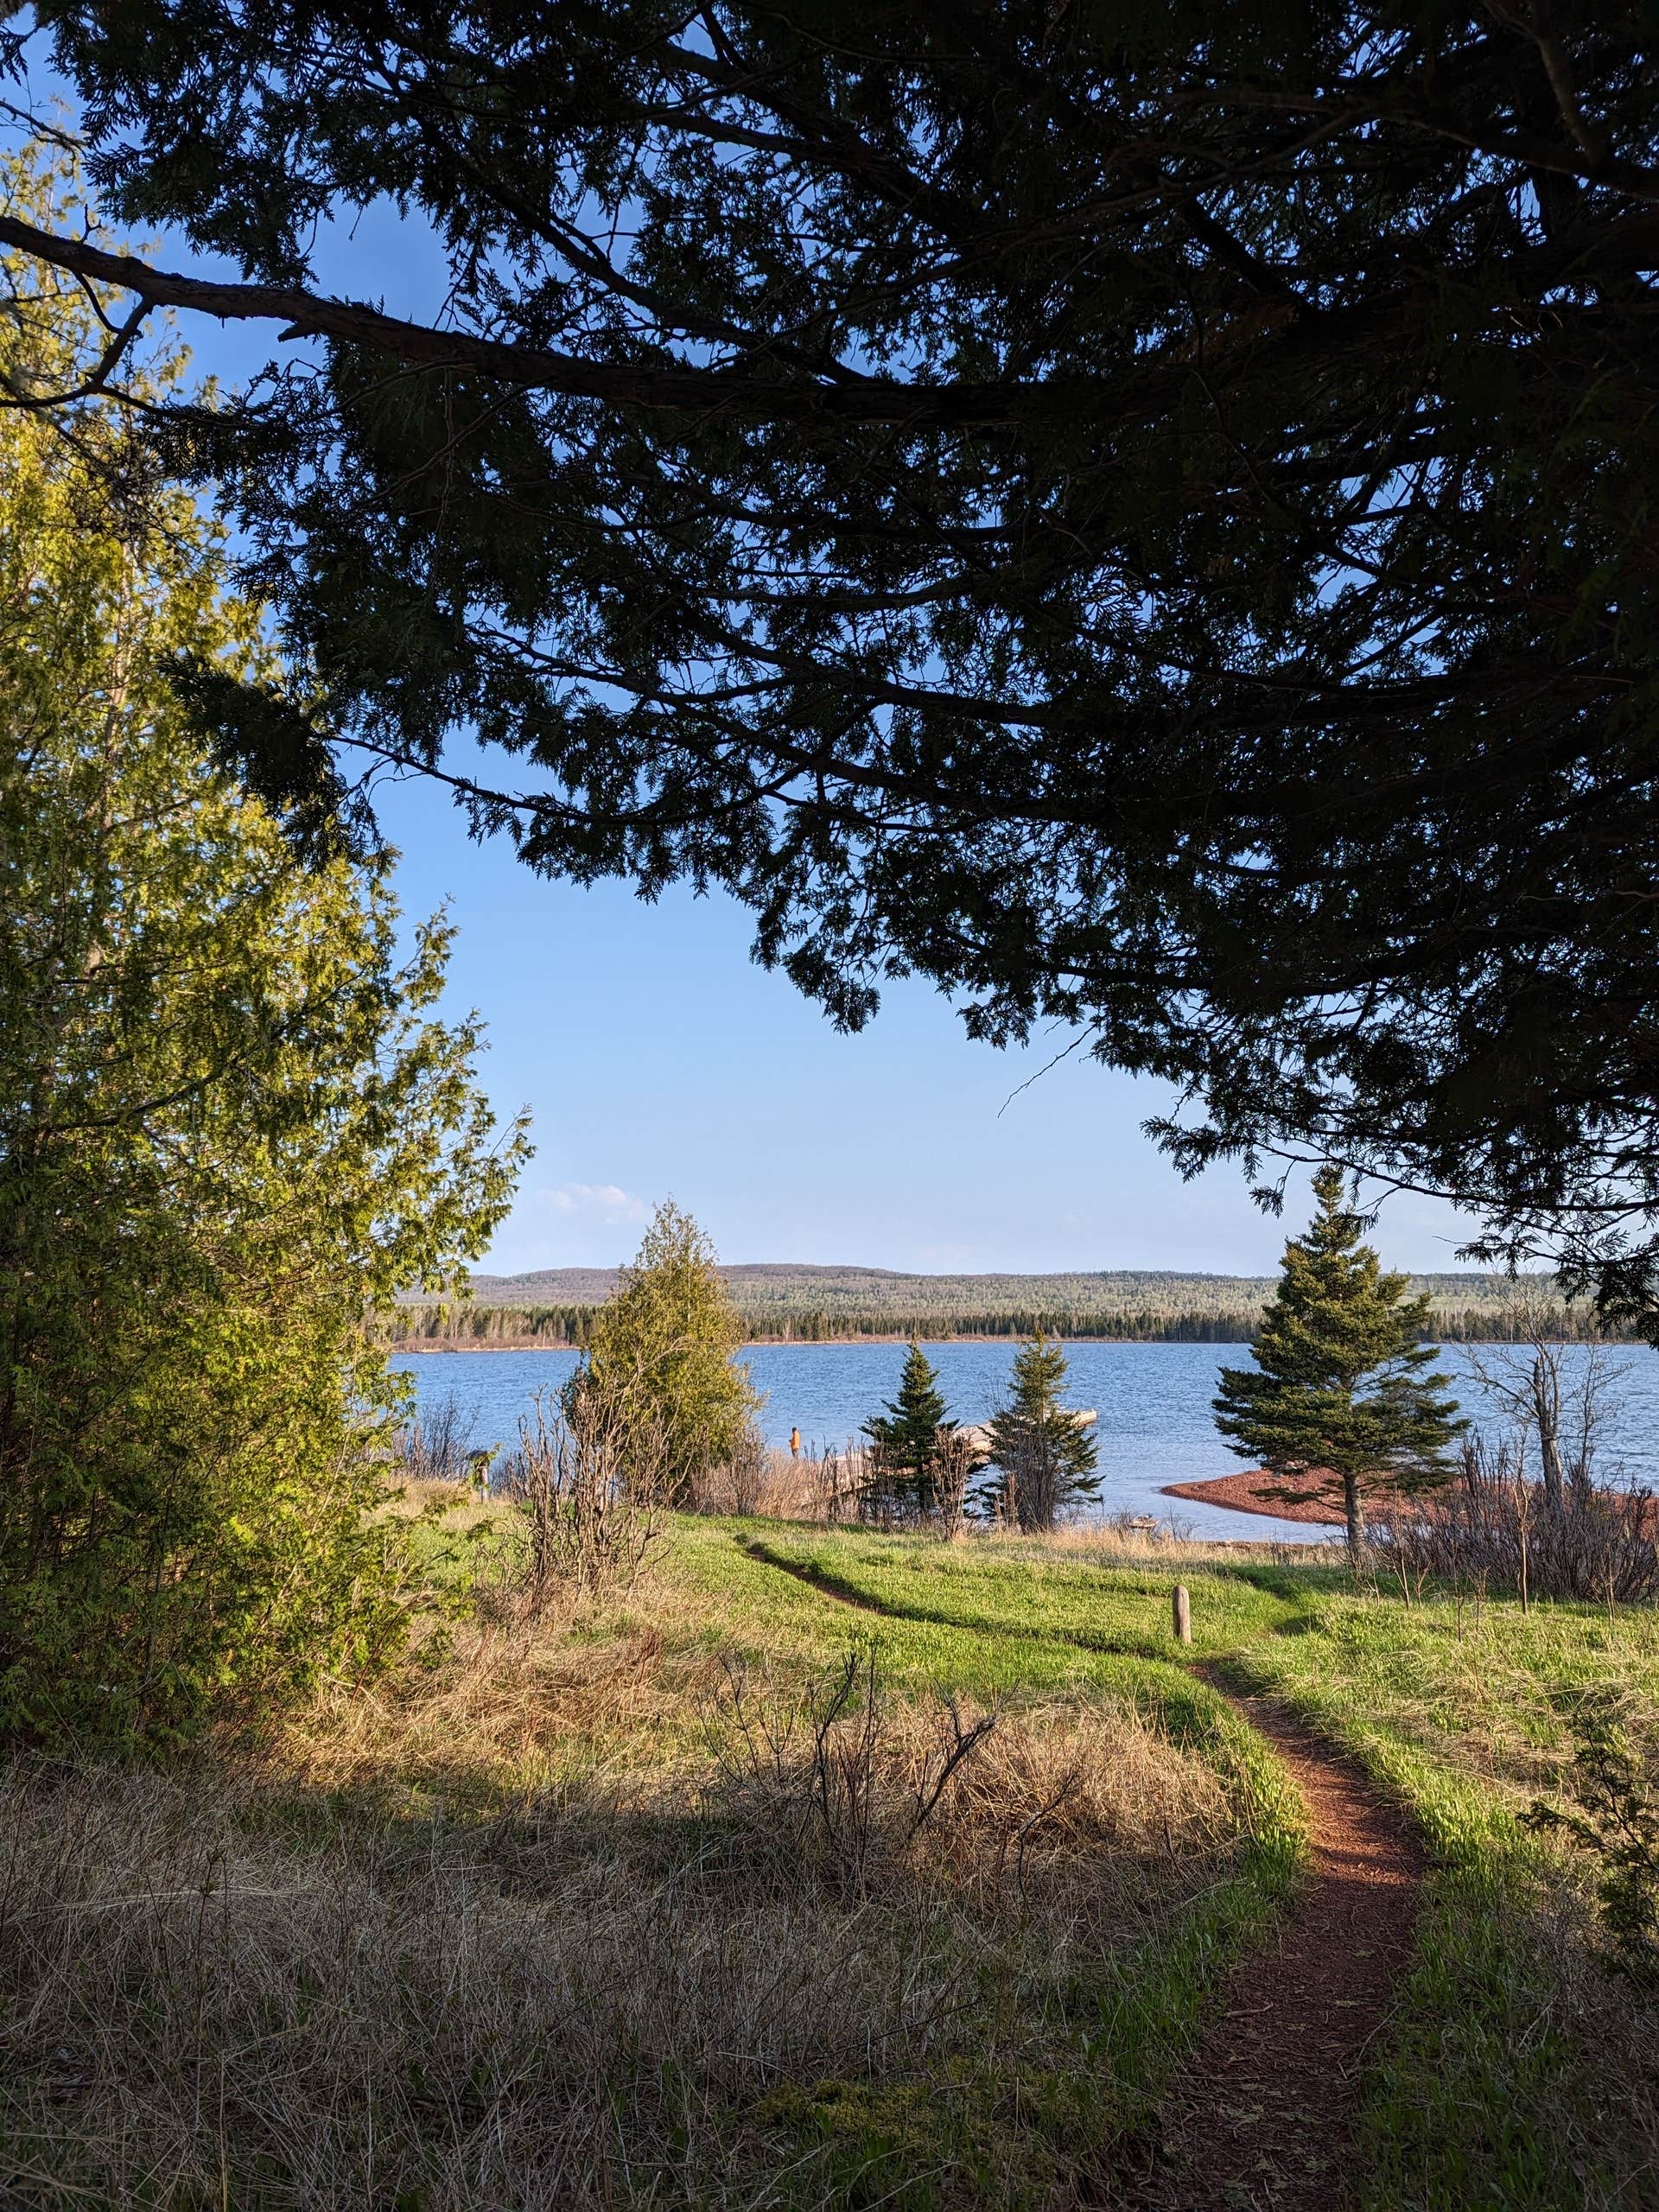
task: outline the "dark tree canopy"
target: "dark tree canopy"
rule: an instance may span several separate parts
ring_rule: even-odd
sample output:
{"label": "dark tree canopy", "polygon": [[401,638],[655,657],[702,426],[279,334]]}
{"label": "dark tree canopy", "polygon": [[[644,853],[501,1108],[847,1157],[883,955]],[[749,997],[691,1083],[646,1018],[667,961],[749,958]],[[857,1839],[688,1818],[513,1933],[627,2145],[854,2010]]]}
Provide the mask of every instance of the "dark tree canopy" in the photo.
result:
{"label": "dark tree canopy", "polygon": [[[57,63],[83,94],[92,174],[109,216],[139,231],[162,221],[217,259],[200,275],[148,273],[0,219],[0,242],[35,251],[149,302],[269,320],[308,343],[236,408],[154,423],[171,466],[225,485],[308,692],[305,728],[260,702],[212,701],[221,746],[316,765],[313,728],[432,768],[462,728],[513,759],[460,795],[546,872],[725,885],[757,914],[760,949],[849,1024],[867,1017],[883,976],[913,969],[962,993],[975,1032],[1002,1040],[1058,1015],[1109,1060],[1192,1085],[1181,1159],[1287,1143],[1460,1193],[1515,1229],[1562,1214],[1603,1232],[1656,1195],[1655,493],[1659,479],[1659,174],[1651,7],[1612,0],[1349,6],[1325,0],[829,0],[276,6],[264,0],[45,1]],[[325,296],[313,261],[318,218],[389,197],[442,239],[453,289],[433,325]],[[1640,1251],[1620,1281],[1639,1307],[1651,1273]]]}

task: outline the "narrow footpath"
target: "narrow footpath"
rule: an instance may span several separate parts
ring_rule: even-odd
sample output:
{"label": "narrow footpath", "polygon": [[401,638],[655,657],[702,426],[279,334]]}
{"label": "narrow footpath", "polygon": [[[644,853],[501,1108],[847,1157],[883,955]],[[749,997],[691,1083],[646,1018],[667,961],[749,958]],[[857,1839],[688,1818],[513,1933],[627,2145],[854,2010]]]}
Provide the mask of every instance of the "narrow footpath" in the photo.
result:
{"label": "narrow footpath", "polygon": [[1274,1700],[1233,1694],[1211,1666],[1194,1669],[1273,1745],[1305,1796],[1310,1823],[1310,1866],[1301,1891],[1264,1948],[1241,1961],[1230,1981],[1221,2012],[1183,2066],[1165,2111],[1153,2164],[1127,2201],[1135,2212],[1337,2212],[1346,2200],[1359,2081],[1370,2047],[1389,2018],[1395,1983],[1408,1960],[1423,1873],[1423,1853],[1408,1823],[1347,1758],[1307,1732]]}
{"label": "narrow footpath", "polygon": [[[1185,2061],[1166,2102],[1145,2171],[1108,2200],[1114,2212],[1344,2212],[1353,2169],[1355,2120],[1364,2063],[1392,2012],[1395,1985],[1408,1961],[1426,1863],[1421,1844],[1406,1815],[1380,1794],[1355,1762],[1306,1728],[1276,1700],[1235,1693],[1216,1663],[1199,1662],[1192,1669],[1272,1745],[1302,1793],[1309,1821],[1309,1864],[1299,1892],[1263,1945],[1236,1965],[1214,2021]],[[847,1605],[881,1613],[887,1608],[749,1540],[750,1554]]]}

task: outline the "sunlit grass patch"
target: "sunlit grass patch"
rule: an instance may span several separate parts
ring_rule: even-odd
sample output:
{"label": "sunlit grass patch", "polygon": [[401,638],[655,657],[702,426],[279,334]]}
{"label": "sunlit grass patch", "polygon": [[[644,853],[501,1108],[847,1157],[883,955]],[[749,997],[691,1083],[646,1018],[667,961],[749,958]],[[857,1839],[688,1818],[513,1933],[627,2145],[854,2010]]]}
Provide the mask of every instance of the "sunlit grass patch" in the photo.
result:
{"label": "sunlit grass patch", "polygon": [[765,1529],[741,1538],[756,1559],[785,1567],[850,1603],[866,1605],[894,1621],[938,1622],[1008,1637],[1075,1642],[1080,1648],[1158,1657],[1173,1656],[1170,1599],[1177,1581],[1192,1592],[1195,1651],[1201,1655],[1230,1650],[1241,1642],[1285,1625],[1319,1589],[1339,1589],[1345,1579],[1338,1567],[1281,1569],[1210,1561],[1167,1563],[1157,1551],[1103,1565],[1027,1540],[979,1540],[955,1546],[865,1533],[822,1537],[807,1531]]}

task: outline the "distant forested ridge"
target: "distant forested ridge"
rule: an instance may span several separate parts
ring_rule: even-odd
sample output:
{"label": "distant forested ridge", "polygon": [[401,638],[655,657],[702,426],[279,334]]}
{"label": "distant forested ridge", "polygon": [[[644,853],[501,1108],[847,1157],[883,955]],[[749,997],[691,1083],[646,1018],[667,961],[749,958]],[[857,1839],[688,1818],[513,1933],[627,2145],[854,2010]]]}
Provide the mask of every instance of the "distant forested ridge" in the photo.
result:
{"label": "distant forested ridge", "polygon": [[[1022,1338],[1038,1332],[1071,1339],[1228,1342],[1252,1341],[1273,1279],[1141,1270],[1044,1274],[932,1275],[861,1268],[766,1263],[721,1268],[750,1340],[813,1342],[880,1338]],[[395,1315],[391,1333],[405,1344],[585,1345],[594,1315],[615,1288],[615,1270],[572,1268],[507,1276],[476,1274],[468,1301],[410,1300]],[[1509,1333],[1503,1288],[1482,1274],[1452,1273],[1413,1276],[1412,1290],[1428,1295],[1439,1336],[1448,1340],[1494,1339]],[[1561,1335],[1571,1338],[1596,1334],[1589,1317],[1562,1304],[1557,1308]]]}

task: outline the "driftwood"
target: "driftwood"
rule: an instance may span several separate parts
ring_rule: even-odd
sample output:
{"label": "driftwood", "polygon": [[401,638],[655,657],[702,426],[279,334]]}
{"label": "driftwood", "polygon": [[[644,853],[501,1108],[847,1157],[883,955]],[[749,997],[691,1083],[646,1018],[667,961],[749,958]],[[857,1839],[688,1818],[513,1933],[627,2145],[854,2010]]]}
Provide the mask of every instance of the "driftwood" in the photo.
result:
{"label": "driftwood", "polygon": [[[984,1455],[995,1448],[990,1423],[963,1424],[957,1432],[976,1452]],[[1062,1408],[1078,1428],[1089,1428],[1097,1421],[1097,1413],[1094,1408]]]}

